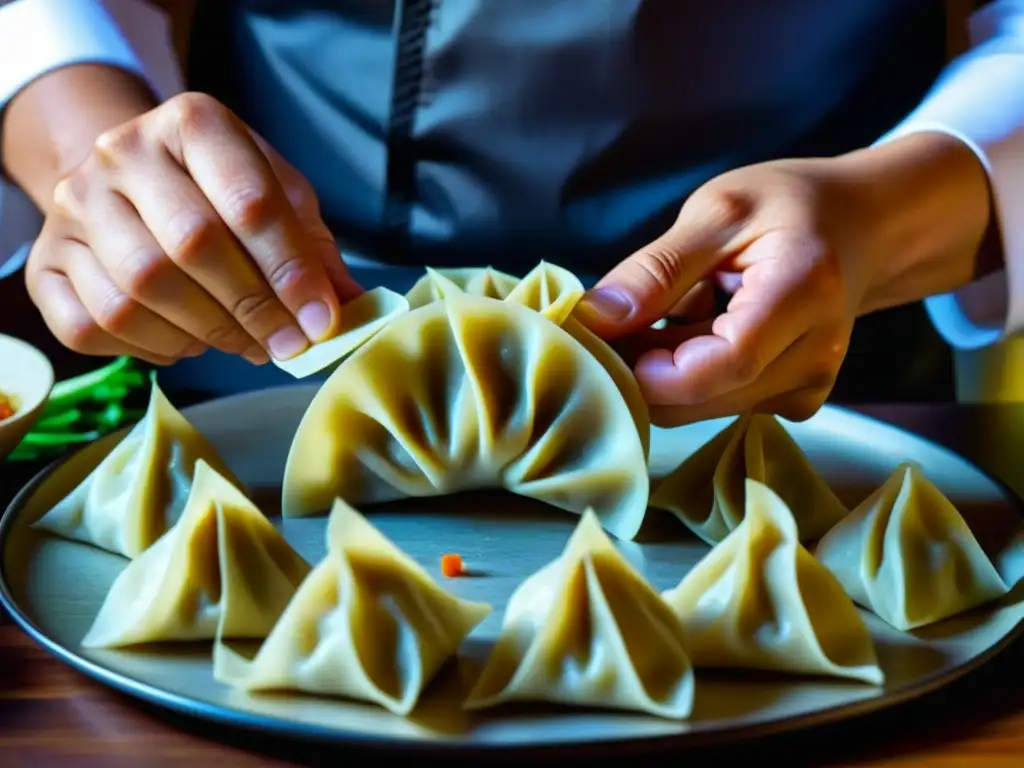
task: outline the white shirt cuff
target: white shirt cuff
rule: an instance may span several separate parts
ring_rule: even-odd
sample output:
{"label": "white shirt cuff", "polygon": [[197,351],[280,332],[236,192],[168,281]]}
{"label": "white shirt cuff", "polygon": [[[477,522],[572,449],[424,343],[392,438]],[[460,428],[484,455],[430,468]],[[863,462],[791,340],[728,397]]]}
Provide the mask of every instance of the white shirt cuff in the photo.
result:
{"label": "white shirt cuff", "polygon": [[[939,131],[960,139],[975,152],[987,172],[994,198],[994,214],[1000,226],[1005,266],[1001,279],[967,287],[963,291],[928,298],[925,305],[937,330],[954,348],[976,349],[996,343],[1004,336],[1024,331],[1024,219],[1018,214],[1024,201],[1024,0],[1001,0],[978,12],[971,20],[972,50],[952,63],[920,107],[879,142],[885,142],[914,132]],[[971,295],[973,305],[979,297],[994,306],[1007,306],[1005,318],[987,325],[972,318],[965,309],[965,298]]]}
{"label": "white shirt cuff", "polygon": [[[182,78],[173,48],[169,20],[162,11],[143,0],[18,0],[0,7],[0,111],[20,91],[42,75],[65,66],[87,63],[97,63],[117,67],[141,77],[162,101],[183,90]],[[21,246],[35,237],[39,227],[39,215],[15,187],[0,176],[0,279],[22,267],[27,249]]]}

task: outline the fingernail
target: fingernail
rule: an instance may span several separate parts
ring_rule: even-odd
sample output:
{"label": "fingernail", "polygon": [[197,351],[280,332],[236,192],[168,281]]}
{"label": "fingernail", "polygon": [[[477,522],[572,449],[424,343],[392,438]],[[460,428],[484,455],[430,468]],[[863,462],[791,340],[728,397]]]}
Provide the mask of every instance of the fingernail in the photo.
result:
{"label": "fingernail", "polygon": [[330,329],[332,316],[329,307],[321,301],[313,301],[300,308],[297,314],[297,318],[302,329],[310,340],[317,341],[326,335]]}
{"label": "fingernail", "polygon": [[288,326],[274,333],[268,340],[269,351],[276,360],[287,360],[303,351],[308,345],[308,341],[305,335],[299,329],[292,326]]}
{"label": "fingernail", "polygon": [[629,297],[616,288],[600,288],[592,291],[585,295],[580,303],[586,311],[596,315],[603,319],[613,321],[620,321],[625,319],[633,312],[633,305]]}

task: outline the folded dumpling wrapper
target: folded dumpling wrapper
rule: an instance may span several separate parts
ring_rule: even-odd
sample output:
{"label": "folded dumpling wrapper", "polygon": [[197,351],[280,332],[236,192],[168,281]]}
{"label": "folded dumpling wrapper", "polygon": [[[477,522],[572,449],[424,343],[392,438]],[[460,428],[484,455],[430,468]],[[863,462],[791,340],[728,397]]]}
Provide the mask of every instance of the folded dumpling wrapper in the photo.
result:
{"label": "folded dumpling wrapper", "polygon": [[88,476],[66,497],[37,521],[32,527],[131,558],[137,557],[158,539],[177,521],[188,499],[197,462],[202,459],[238,488],[242,485],[206,438],[199,433],[169,401],[154,380],[146,414]]}
{"label": "folded dumpling wrapper", "polygon": [[365,292],[341,307],[337,334],[331,338],[313,345],[297,356],[286,360],[274,360],[275,365],[296,378],[302,378],[316,374],[338,364],[369,340],[393,319],[409,310],[409,303],[405,297],[386,288],[381,287]]}
{"label": "folded dumpling wrapper", "polygon": [[519,278],[489,267],[447,268],[434,268],[428,267],[424,276],[406,293],[406,298],[412,310],[454,294],[461,293],[498,299],[504,299],[521,282]]}
{"label": "folded dumpling wrapper", "polygon": [[683,719],[691,714],[694,695],[694,675],[680,626],[668,605],[612,544],[591,511],[585,513],[561,556],[525,580],[511,596],[504,618],[502,631],[486,666],[464,705],[469,709],[479,709],[509,702],[547,702],[588,707],[639,711],[666,718]]}
{"label": "folded dumpling wrapper", "polygon": [[924,626],[1001,598],[1009,589],[955,507],[917,466],[903,463],[876,491],[820,540],[814,556],[836,576],[850,597],[898,630],[905,631]]}
{"label": "folded dumpling wrapper", "polygon": [[881,686],[884,681],[872,638],[864,620],[835,577],[799,543],[795,520],[781,498],[765,485],[749,479],[746,483],[746,512],[744,520],[688,573],[678,586],[663,595],[682,622],[688,654],[696,668],[740,668],[841,677]]}
{"label": "folded dumpling wrapper", "polygon": [[159,540],[130,563],[115,580],[82,645],[88,648],[113,648],[139,644],[179,641],[211,640],[215,637],[261,639],[267,636],[310,569],[267,518],[240,490],[201,460],[196,463],[195,477],[186,509],[176,524]]}
{"label": "folded dumpling wrapper", "polygon": [[801,542],[816,540],[847,514],[847,509],[835,495],[782,424],[773,416],[766,414],[747,414],[740,417],[687,459],[656,486],[651,495],[651,506],[672,512],[700,538],[713,546],[722,540],[743,521],[745,481],[749,478],[765,484],[781,497],[796,519]]}
{"label": "folded dumpling wrapper", "polygon": [[521,304],[540,313],[559,326],[563,324],[585,292],[581,281],[571,272],[561,267],[542,261],[527,274],[505,298],[505,302]]}
{"label": "folded dumpling wrapper", "polygon": [[647,506],[649,483],[645,446],[628,403],[610,373],[582,344],[541,314],[512,302],[459,294],[399,317],[337,369],[320,389],[304,415],[290,449],[284,476],[283,513],[288,518],[324,512],[336,497],[356,504],[441,495],[483,488],[502,488],[578,514],[592,506],[605,527],[620,538],[631,539],[640,528]]}
{"label": "folded dumpling wrapper", "polygon": [[490,605],[462,600],[440,587],[420,565],[390,542],[360,514],[339,499],[328,520],[328,555],[311,572],[254,658],[249,661],[222,643],[215,644],[214,677],[219,681],[247,691],[286,690],[341,697],[375,703],[400,716],[412,712],[426,686],[446,661],[454,656],[464,639],[492,612]]}

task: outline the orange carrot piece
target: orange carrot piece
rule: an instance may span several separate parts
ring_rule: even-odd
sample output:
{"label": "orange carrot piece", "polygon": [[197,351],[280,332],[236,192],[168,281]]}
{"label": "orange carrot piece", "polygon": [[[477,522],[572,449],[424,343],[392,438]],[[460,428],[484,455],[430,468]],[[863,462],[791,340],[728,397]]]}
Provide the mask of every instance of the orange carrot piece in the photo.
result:
{"label": "orange carrot piece", "polygon": [[441,571],[443,576],[447,578],[454,578],[463,574],[463,561],[460,555],[454,553],[442,554],[441,561]]}

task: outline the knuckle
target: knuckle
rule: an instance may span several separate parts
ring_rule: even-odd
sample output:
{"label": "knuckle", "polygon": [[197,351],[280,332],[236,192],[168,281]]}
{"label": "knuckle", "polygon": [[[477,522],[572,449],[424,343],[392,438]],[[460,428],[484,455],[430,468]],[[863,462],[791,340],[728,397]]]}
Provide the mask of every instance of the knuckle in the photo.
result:
{"label": "knuckle", "polygon": [[225,192],[222,203],[224,219],[231,228],[246,233],[258,232],[272,221],[276,199],[271,187],[263,181],[254,181],[247,184],[238,186]]}
{"label": "knuckle", "polygon": [[672,251],[661,248],[652,248],[642,252],[636,262],[637,267],[648,281],[653,282],[656,287],[665,291],[672,291],[682,276],[682,265],[680,261]]}
{"label": "knuckle", "polygon": [[190,92],[179,95],[167,102],[166,107],[170,110],[179,129],[185,134],[197,134],[205,132],[212,124],[221,120],[225,109],[217,100],[210,96],[202,93]]}
{"label": "knuckle", "polygon": [[121,333],[131,326],[136,316],[138,305],[133,299],[121,291],[116,289],[109,291],[100,304],[96,320],[101,329],[116,335]]}
{"label": "knuckle", "polygon": [[109,168],[117,168],[125,159],[138,155],[143,146],[144,138],[139,122],[133,120],[101,133],[94,141],[93,153],[103,166]]}
{"label": "knuckle", "polygon": [[78,219],[84,210],[86,198],[88,193],[89,183],[88,174],[79,168],[62,177],[53,188],[52,201],[58,213],[70,219]]}
{"label": "knuckle", "polygon": [[87,355],[96,354],[99,348],[99,339],[104,333],[97,323],[90,318],[76,318],[67,322],[55,330],[55,334],[64,346],[74,352]]}
{"label": "knuckle", "polygon": [[165,235],[167,239],[168,254],[173,261],[183,266],[194,265],[210,251],[220,234],[220,223],[213,217],[189,210],[180,211],[169,218],[165,226]]}
{"label": "knuckle", "polygon": [[244,296],[237,300],[231,310],[232,315],[245,327],[251,327],[268,324],[264,320],[273,313],[276,307],[276,299],[270,292],[260,292]]}
{"label": "knuckle", "polygon": [[201,341],[209,347],[233,354],[239,354],[251,346],[252,342],[241,330],[230,325],[220,325],[209,328],[203,335]]}
{"label": "knuckle", "polygon": [[118,283],[129,297],[143,301],[153,295],[154,291],[166,277],[170,263],[161,251],[155,248],[142,246],[127,254],[117,265]]}
{"label": "knuckle", "polygon": [[265,275],[268,283],[277,295],[286,295],[292,292],[309,277],[309,272],[302,261],[297,258],[287,258],[273,265],[267,270]]}

